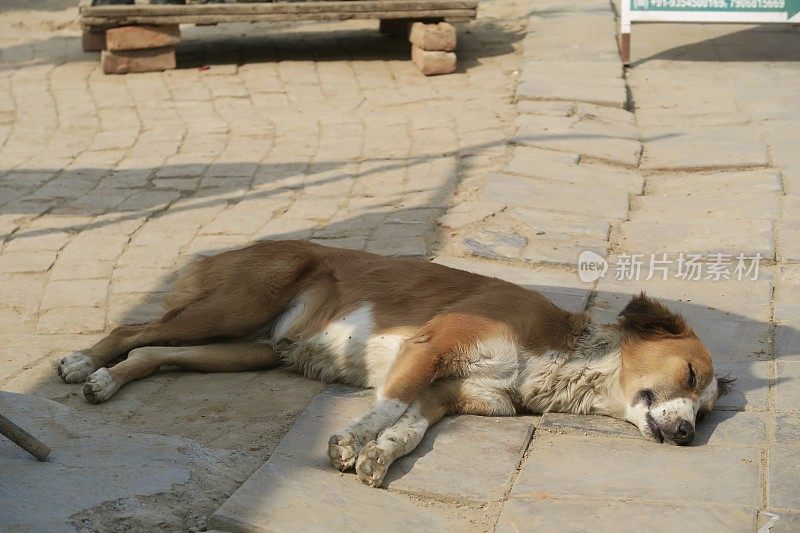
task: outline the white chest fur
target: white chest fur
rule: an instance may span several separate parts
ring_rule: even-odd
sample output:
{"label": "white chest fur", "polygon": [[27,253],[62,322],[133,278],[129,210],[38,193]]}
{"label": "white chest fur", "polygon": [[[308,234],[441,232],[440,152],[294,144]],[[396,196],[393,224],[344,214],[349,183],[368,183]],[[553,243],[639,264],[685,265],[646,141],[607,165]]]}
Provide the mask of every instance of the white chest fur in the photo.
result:
{"label": "white chest fur", "polygon": [[364,387],[378,387],[382,384],[391,365],[398,353],[405,337],[397,335],[376,334],[371,304],[363,304],[351,312],[330,322],[320,331],[305,339],[292,338],[293,322],[303,319],[304,311],[301,304],[295,304],[281,318],[275,328],[275,341],[287,341],[288,348],[281,350],[281,356],[309,377],[329,382],[336,381]]}

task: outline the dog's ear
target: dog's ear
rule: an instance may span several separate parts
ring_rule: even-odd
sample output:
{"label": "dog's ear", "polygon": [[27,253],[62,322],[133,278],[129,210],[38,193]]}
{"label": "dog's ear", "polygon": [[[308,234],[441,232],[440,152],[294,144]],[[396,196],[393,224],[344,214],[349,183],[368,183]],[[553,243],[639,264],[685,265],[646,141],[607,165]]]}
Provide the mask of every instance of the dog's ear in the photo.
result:
{"label": "dog's ear", "polygon": [[674,313],[658,302],[648,297],[644,292],[634,297],[619,314],[621,324],[623,332],[641,337],[666,336],[674,336],[688,334],[691,330],[682,317]]}

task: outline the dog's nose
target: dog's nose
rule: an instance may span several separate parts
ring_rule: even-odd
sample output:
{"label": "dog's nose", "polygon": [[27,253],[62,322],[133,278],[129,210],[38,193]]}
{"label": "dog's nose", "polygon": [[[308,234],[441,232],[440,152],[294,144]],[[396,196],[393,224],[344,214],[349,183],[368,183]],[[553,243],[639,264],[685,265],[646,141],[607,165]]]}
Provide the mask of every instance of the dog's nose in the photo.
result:
{"label": "dog's nose", "polygon": [[693,441],[695,434],[694,426],[689,422],[684,420],[677,426],[675,434],[673,439],[676,444],[681,445],[688,445]]}

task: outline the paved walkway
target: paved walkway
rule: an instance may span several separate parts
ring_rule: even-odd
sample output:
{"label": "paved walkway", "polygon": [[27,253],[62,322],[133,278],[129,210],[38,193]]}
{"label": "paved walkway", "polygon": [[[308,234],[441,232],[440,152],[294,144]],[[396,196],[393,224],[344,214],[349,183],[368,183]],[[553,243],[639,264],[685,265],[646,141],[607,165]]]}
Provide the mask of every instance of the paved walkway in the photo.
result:
{"label": "paved walkway", "polygon": [[[422,79],[407,60],[406,45],[380,37],[368,24],[293,25],[252,36],[261,26],[242,26],[246,40],[229,28],[188,29],[178,59],[185,69],[153,75],[103,77],[92,56],[80,54],[68,14],[24,17],[13,12],[0,16],[0,234],[4,235],[0,257],[0,388],[50,397],[102,422],[132,424],[139,430],[191,438],[202,445],[244,452],[225,466],[242,481],[275,449],[274,458],[215,515],[216,524],[233,528],[238,513],[292,526],[301,513],[278,515],[268,502],[282,491],[303,509],[307,487],[352,495],[364,512],[325,515],[350,527],[386,517],[375,509],[400,509],[420,527],[482,530],[569,529],[580,523],[593,530],[657,523],[666,530],[752,530],[778,516],[773,532],[799,528],[800,336],[797,197],[800,175],[800,125],[795,89],[800,81],[800,32],[790,27],[634,26],[632,68],[622,71],[616,47],[614,15],[605,1],[536,0],[528,18],[528,2],[485,2],[480,20],[461,36],[462,73]],[[163,291],[171,272],[190,257],[259,238],[291,235],[389,254],[422,257],[494,274],[537,288],[573,310],[588,306],[598,320],[612,319],[631,293],[643,287],[686,315],[714,352],[717,369],[738,377],[736,389],[699,429],[698,446],[680,449],[646,444],[632,427],[601,418],[552,415],[512,421],[459,417],[430,436],[384,492],[368,489],[316,465],[307,444],[319,437],[319,413],[346,404],[357,410],[362,395],[330,388],[299,417],[321,385],[279,372],[227,376],[166,373],[130,385],[108,404],[87,407],[74,387],[63,386],[53,374],[53,358],[92,342],[113,324],[155,317],[160,309],[148,293]],[[117,504],[80,516],[83,522],[148,525],[147,518]],[[574,271],[579,256],[586,249],[611,260],[605,279],[583,284]],[[147,499],[147,512],[175,528],[198,524],[179,510],[194,496],[177,490],[168,513]],[[697,254],[703,278],[727,266],[731,280],[685,280],[687,254]],[[230,493],[229,483],[198,505],[209,515]],[[759,271],[736,280],[737,254],[750,265],[760,255]],[[670,263],[648,280],[650,253]],[[637,259],[643,262],[640,280],[630,279]],[[482,446],[458,448],[466,440]]]}

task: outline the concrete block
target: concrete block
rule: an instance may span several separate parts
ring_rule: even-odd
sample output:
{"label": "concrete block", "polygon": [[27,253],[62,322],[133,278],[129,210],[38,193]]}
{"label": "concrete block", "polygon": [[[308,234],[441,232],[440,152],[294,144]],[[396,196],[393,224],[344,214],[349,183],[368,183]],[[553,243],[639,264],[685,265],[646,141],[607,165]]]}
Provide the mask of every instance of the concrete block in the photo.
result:
{"label": "concrete block", "polygon": [[82,48],[84,52],[96,52],[106,49],[106,31],[99,30],[95,30],[88,28],[84,28],[82,32]]}
{"label": "concrete block", "polygon": [[122,50],[114,51],[104,50],[101,55],[101,64],[104,74],[123,74],[127,73],[161,71],[176,68],[176,59],[174,46],[140,50]]}
{"label": "concrete block", "polygon": [[126,26],[111,28],[106,32],[106,44],[107,50],[114,51],[149,49],[159,48],[177,45],[181,39],[179,26],[175,24],[170,25],[154,25]]}
{"label": "concrete block", "polygon": [[409,41],[414,45],[423,50],[430,51],[442,51],[451,52],[455,50],[456,46],[456,30],[453,25],[445,22],[441,22],[437,24],[427,24],[420,22],[413,22],[411,26],[409,37]]}
{"label": "concrete block", "polygon": [[447,74],[455,72],[457,63],[456,54],[452,52],[436,51],[430,51],[424,50],[412,44],[411,50],[412,60],[422,73],[427,76],[434,75]]}
{"label": "concrete block", "polygon": [[677,447],[630,439],[581,438],[547,434],[539,436],[534,440],[511,494],[513,498],[529,500],[568,497],[656,501],[675,504],[722,504],[756,508],[759,503],[760,486],[759,477],[760,449],[754,447],[708,446]]}

